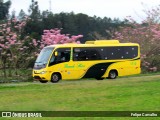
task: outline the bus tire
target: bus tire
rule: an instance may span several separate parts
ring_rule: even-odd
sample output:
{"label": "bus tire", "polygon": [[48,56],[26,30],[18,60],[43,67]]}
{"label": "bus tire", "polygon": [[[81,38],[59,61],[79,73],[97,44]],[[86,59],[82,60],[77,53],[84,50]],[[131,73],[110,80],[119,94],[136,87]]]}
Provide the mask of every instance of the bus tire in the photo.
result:
{"label": "bus tire", "polygon": [[108,78],[111,79],[116,79],[116,78],[118,74],[116,70],[111,70],[109,73],[109,74]]}
{"label": "bus tire", "polygon": [[47,83],[49,81],[43,80],[38,80],[42,83]]}
{"label": "bus tire", "polygon": [[61,79],[61,75],[58,73],[53,73],[51,77],[51,81],[52,83],[56,83]]}

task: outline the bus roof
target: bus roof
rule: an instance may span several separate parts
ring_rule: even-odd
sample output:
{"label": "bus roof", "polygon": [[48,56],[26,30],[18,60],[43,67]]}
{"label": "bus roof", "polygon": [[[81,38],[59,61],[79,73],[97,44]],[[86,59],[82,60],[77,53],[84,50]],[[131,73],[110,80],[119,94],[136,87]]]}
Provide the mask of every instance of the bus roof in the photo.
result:
{"label": "bus roof", "polygon": [[139,44],[135,43],[119,43],[119,41],[117,40],[96,40],[94,41],[86,41],[85,44],[71,43],[62,44],[58,44],[46,46],[47,47],[92,47],[90,46],[94,47],[98,47],[99,45],[99,47],[104,46],[139,46]]}

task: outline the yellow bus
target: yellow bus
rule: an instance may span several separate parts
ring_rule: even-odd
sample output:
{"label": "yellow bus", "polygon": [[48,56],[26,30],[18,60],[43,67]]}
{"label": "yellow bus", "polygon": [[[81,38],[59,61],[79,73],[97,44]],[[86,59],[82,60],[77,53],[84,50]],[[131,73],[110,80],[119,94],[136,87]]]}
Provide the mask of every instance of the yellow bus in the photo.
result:
{"label": "yellow bus", "polygon": [[89,78],[94,78],[98,80],[102,80],[106,78],[114,79],[118,76],[125,76],[134,74],[138,74],[141,72],[140,63],[140,49],[139,44],[135,43],[121,43],[117,40],[98,40],[94,41],[88,41],[84,44],[79,44],[73,43],[63,44],[51,45],[43,48],[35,62],[33,70],[33,78],[43,83],[50,81],[54,83],[58,82],[60,80],[78,79]]}

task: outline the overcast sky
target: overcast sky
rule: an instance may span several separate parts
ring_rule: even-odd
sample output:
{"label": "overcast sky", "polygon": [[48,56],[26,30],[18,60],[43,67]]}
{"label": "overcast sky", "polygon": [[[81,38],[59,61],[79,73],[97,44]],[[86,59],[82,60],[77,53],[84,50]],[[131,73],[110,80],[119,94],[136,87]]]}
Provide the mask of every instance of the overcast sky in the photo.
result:
{"label": "overcast sky", "polygon": [[[131,16],[139,21],[145,16],[143,12],[144,9],[151,9],[155,7],[156,6],[160,5],[160,0],[37,0],[41,11],[46,10],[50,8],[49,1],[51,1],[51,8],[53,13],[67,12],[82,13],[90,15],[88,16],[93,16],[95,15],[99,17],[104,17],[119,18],[122,20],[127,16]],[[31,5],[31,0],[10,0],[12,1],[12,5],[10,9],[10,11],[11,11],[15,10],[17,15],[19,13],[20,9],[23,9],[27,14],[30,3]],[[8,1],[6,0],[5,0],[3,1]],[[142,4],[143,2],[143,6]]]}

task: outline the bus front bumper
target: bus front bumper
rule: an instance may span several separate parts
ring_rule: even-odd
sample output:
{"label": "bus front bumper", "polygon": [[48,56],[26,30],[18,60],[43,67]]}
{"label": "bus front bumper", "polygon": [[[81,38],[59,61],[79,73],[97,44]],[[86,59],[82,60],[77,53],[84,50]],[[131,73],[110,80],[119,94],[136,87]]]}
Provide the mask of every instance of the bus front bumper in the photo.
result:
{"label": "bus front bumper", "polygon": [[37,75],[36,75],[32,77],[36,80],[48,80],[44,77],[41,77]]}
{"label": "bus front bumper", "polygon": [[37,70],[33,70],[33,71],[32,75],[35,80],[49,80],[48,76],[46,71],[42,71],[38,72]]}

